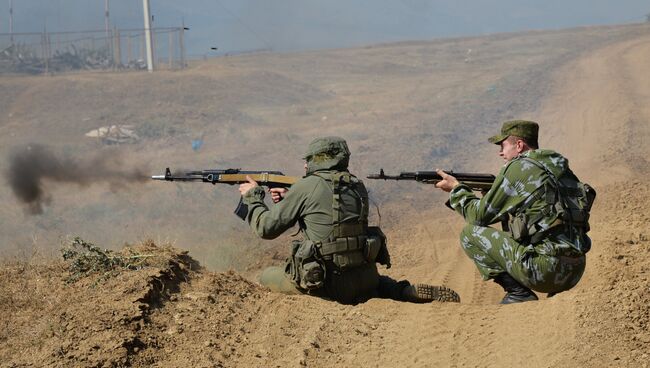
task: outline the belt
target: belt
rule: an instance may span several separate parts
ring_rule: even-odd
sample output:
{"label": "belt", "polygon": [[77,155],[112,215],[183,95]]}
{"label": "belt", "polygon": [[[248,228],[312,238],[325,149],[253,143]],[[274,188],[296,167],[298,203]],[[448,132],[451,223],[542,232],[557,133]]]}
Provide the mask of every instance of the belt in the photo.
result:
{"label": "belt", "polygon": [[339,253],[343,253],[351,251],[360,250],[366,245],[367,241],[367,236],[363,235],[363,236],[348,237],[344,237],[338,238],[331,242],[323,243],[318,247],[322,256],[326,256]]}

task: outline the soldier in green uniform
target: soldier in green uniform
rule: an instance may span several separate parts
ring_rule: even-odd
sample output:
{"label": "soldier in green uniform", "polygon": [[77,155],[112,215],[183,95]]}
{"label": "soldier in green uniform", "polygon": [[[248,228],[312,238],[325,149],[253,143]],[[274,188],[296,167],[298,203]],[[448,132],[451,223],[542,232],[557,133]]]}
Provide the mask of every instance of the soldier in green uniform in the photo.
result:
{"label": "soldier in green uniform", "polygon": [[[578,283],[585,269],[585,253],[590,249],[591,241],[587,235],[589,210],[596,195],[592,188],[580,182],[569,168],[568,160],[557,152],[538,148],[538,124],[532,121],[516,120],[503,123],[501,134],[489,138],[489,142],[500,145],[499,155],[506,161],[490,190],[480,199],[467,186],[460,183],[453,177],[437,170],[444,179],[435,185],[450,194],[450,206],[466,219],[467,224],[460,234],[461,245],[468,256],[473,260],[484,280],[492,279],[505,289],[506,294],[500,304],[506,304],[537,300],[535,291],[553,294],[570,289]],[[504,232],[488,226],[501,221],[504,226]]]}
{"label": "soldier in green uniform", "polygon": [[337,137],[326,137],[312,140],[304,157],[306,161],[306,175],[286,190],[274,189],[270,191],[275,204],[268,208],[264,201],[265,191],[252,180],[239,186],[243,201],[248,207],[247,220],[255,233],[265,239],[274,239],[297,223],[304,238],[293,242],[291,254],[284,267],[269,267],[260,275],[260,282],[274,291],[285,293],[304,293],[332,299],[344,304],[355,304],[376,297],[421,303],[435,301],[459,301],[458,295],[452,290],[445,287],[422,284],[411,285],[408,281],[397,281],[378,274],[376,263],[391,266],[384,234],[377,227],[368,227],[368,195],[364,184],[348,171],[350,153],[344,139]]}

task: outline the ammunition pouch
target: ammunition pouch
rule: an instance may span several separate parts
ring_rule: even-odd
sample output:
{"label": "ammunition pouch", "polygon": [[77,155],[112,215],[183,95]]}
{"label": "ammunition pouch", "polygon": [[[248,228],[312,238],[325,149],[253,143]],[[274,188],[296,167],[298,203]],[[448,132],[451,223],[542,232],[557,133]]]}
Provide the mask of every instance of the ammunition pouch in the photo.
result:
{"label": "ammunition pouch", "polygon": [[529,232],[528,217],[523,213],[512,216],[510,216],[507,227],[514,240],[518,242],[522,242],[528,238]]}
{"label": "ammunition pouch", "polygon": [[369,227],[367,235],[363,235],[350,237],[342,237],[338,238],[333,241],[320,244],[318,248],[321,257],[325,260],[331,260],[335,266],[342,270],[358,267],[370,263],[379,263],[390,268],[390,256],[388,252],[386,238],[379,227]]}
{"label": "ammunition pouch", "polygon": [[320,255],[326,260],[331,260],[335,266],[342,270],[353,268],[366,264],[369,262],[366,257],[367,236],[356,236],[352,237],[341,237],[334,240],[334,241],[323,243],[319,246]]}
{"label": "ammunition pouch", "polygon": [[319,259],[316,246],[311,240],[294,240],[292,243],[292,251],[291,256],[288,260],[286,272],[289,274],[291,281],[299,287],[306,290],[311,290],[320,288],[324,286],[326,274],[326,269],[323,264]]}
{"label": "ammunition pouch", "polygon": [[[567,227],[561,219],[556,220],[552,225],[552,226],[546,229],[540,229],[536,224],[537,219],[533,218],[531,222],[531,217],[523,213],[521,213],[514,216],[510,217],[507,228],[513,239],[522,244],[530,244],[534,245],[540,243],[545,238],[552,235],[566,232]],[[539,215],[535,217],[540,217]]]}

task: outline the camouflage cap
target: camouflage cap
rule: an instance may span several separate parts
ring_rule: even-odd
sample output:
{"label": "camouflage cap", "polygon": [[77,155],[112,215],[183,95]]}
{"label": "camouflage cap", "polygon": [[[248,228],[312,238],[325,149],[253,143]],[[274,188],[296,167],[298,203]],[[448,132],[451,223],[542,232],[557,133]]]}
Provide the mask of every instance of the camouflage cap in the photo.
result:
{"label": "camouflage cap", "polygon": [[539,125],[536,122],[524,120],[513,120],[511,121],[507,121],[503,123],[500,134],[493,136],[488,139],[489,142],[495,144],[500,144],[504,140],[510,136],[515,136],[523,138],[532,143],[537,144],[538,138]]}
{"label": "camouflage cap", "polygon": [[328,137],[322,137],[314,139],[309,145],[306,153],[304,154],[303,159],[309,160],[311,158],[318,155],[324,155],[332,157],[335,157],[340,155],[350,157],[350,152],[346,142],[343,138],[332,136]]}

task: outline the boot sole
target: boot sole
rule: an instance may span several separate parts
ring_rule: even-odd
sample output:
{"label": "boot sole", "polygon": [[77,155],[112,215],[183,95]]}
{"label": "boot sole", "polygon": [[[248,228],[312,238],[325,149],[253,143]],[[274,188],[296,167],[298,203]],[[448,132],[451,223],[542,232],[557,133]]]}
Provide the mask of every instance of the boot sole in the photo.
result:
{"label": "boot sole", "polygon": [[434,286],[426,284],[415,284],[413,286],[415,290],[416,298],[415,302],[422,303],[426,303],[434,301],[445,302],[460,302],[460,296],[453,290],[444,286]]}

